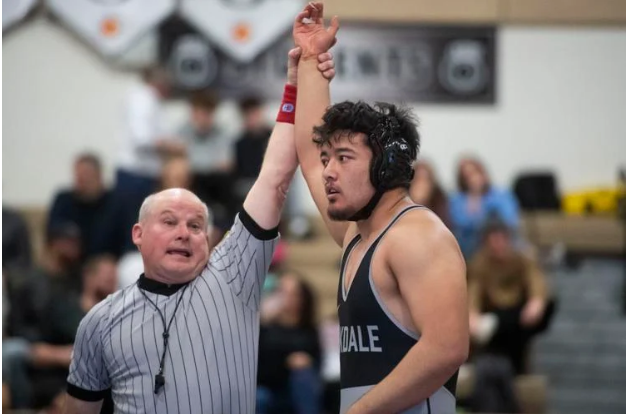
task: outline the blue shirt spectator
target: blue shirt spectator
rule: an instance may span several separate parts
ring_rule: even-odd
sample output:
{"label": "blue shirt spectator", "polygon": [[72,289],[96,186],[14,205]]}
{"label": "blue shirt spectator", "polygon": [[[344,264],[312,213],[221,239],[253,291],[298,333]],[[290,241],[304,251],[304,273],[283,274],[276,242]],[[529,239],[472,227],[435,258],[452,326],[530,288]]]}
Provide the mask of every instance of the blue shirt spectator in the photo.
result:
{"label": "blue shirt spectator", "polygon": [[84,259],[97,251],[96,245],[98,238],[98,224],[102,219],[112,198],[111,191],[105,188],[103,181],[100,161],[97,155],[86,153],[78,156],[74,162],[73,183],[71,188],[62,190],[57,193],[51,206],[48,219],[48,231],[56,226],[61,226],[72,223],[80,229],[82,243],[81,248]]}
{"label": "blue shirt spectator", "polygon": [[458,183],[459,191],[450,198],[450,215],[453,232],[466,259],[471,258],[480,245],[481,234],[488,217],[498,218],[513,230],[517,230],[519,223],[519,211],[516,199],[509,191],[500,189],[491,185],[485,169],[479,161],[472,159],[464,159],[459,162],[458,173]]}

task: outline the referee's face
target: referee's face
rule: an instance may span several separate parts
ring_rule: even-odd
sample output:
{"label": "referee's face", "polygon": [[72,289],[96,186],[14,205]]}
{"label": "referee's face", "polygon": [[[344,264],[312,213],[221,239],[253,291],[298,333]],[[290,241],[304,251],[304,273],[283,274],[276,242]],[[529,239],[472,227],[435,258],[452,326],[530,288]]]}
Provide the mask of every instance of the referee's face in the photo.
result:
{"label": "referee's face", "polygon": [[155,199],[147,215],[143,221],[135,225],[133,232],[134,241],[142,253],[146,276],[167,283],[178,283],[190,280],[198,275],[207,262],[209,255],[207,220],[204,213],[204,207],[195,195],[184,190],[180,191],[166,191]]}

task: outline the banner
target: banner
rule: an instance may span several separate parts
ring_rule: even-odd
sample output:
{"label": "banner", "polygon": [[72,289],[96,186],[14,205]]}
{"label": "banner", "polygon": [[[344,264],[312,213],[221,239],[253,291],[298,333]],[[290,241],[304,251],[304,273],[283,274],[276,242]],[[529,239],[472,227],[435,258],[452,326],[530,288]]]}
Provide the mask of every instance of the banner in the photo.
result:
{"label": "banner", "polygon": [[2,0],[2,13],[3,31],[7,29],[24,18],[33,7],[36,4],[37,0]]}
{"label": "banner", "polygon": [[220,48],[233,59],[245,63],[250,62],[291,27],[296,16],[302,9],[305,3],[298,0],[181,0],[180,15],[201,33],[211,40],[213,44]]}
{"label": "banner", "polygon": [[[431,27],[344,23],[339,32],[337,45],[332,49],[336,66],[336,76],[331,87],[333,100],[389,100],[413,102],[495,103],[495,27]],[[293,43],[290,29],[283,33],[282,37],[250,63],[243,63],[218,50],[199,33],[184,22],[175,19],[165,22],[160,29],[160,60],[169,67],[178,86],[182,92],[210,87],[216,90],[225,98],[235,98],[255,94],[268,99],[280,99],[285,81],[287,53]]]}
{"label": "banner", "polygon": [[148,31],[156,26],[174,11],[176,5],[174,0],[47,0],[48,7],[62,21],[103,55],[107,57],[117,56],[132,46],[135,41]]}

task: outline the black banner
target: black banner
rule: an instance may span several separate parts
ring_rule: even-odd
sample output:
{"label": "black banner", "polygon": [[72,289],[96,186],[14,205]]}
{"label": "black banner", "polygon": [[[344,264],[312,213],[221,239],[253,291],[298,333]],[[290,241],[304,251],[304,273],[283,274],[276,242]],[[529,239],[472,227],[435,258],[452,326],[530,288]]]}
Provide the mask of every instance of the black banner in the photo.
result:
{"label": "black banner", "polygon": [[[495,103],[495,27],[470,27],[362,24],[342,24],[337,43],[333,50],[337,73],[331,88],[333,101],[348,99],[387,100],[414,102],[464,103]],[[270,99],[279,99],[285,80],[287,52],[293,45],[290,31],[249,64],[242,64],[228,57],[182,20],[173,17],[160,27],[160,61],[169,67],[181,92],[211,88],[227,99],[254,94]]]}

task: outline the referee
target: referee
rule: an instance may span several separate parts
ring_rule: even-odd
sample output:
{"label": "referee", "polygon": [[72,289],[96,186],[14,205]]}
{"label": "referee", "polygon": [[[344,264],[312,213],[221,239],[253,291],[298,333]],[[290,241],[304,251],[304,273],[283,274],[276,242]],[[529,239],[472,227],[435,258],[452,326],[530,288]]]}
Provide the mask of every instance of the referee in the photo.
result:
{"label": "referee", "polygon": [[[112,295],[94,307],[82,321],[78,330],[69,374],[65,412],[69,414],[99,413],[105,395],[111,389],[115,413],[254,413],[255,399],[259,327],[259,308],[261,288],[278,238],[277,228],[287,189],[297,166],[294,138],[294,106],[296,99],[296,70],[300,50],[294,49],[289,53],[288,78],[284,99],[264,159],[261,171],[229,233],[209,257],[208,230],[211,225],[208,209],[192,192],[180,189],[171,189],[149,196],[141,206],[138,222],[132,230],[133,241],[141,252],[145,272],[136,283]],[[330,54],[320,55],[320,69],[329,80],[335,75]]]}

